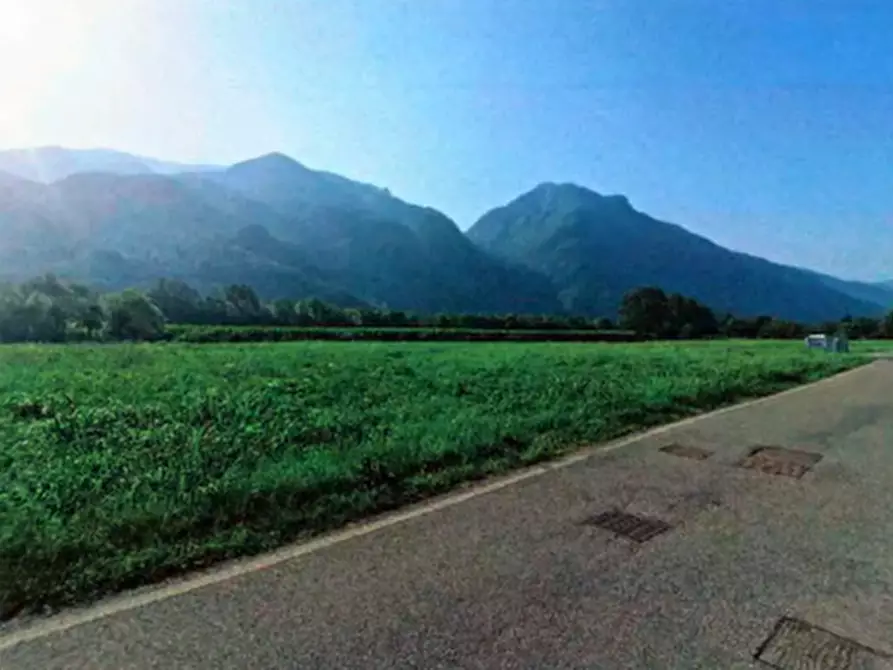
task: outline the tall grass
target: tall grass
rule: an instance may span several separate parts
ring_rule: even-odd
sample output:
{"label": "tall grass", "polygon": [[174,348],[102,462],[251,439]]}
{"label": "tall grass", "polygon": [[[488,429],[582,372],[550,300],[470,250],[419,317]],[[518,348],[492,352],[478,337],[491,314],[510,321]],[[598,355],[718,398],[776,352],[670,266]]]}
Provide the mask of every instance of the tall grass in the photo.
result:
{"label": "tall grass", "polygon": [[591,443],[747,397],[761,395],[854,366],[860,359],[803,351],[801,343],[579,344],[336,343],[306,342],[281,344],[52,346],[29,345],[0,347],[0,612],[7,617],[22,610],[80,602],[222,559],[258,552],[365,515],[449,489],[457,483],[551,457],[582,443]]}

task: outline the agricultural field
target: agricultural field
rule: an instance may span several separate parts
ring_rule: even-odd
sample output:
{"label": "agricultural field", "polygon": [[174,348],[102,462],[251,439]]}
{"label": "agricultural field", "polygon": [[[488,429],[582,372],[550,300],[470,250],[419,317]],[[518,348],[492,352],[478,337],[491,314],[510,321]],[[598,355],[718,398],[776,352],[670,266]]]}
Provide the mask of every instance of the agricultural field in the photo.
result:
{"label": "agricultural field", "polygon": [[893,354],[893,340],[890,339],[878,340],[854,340],[850,342],[850,347],[852,353],[859,354]]}
{"label": "agricultural field", "polygon": [[581,445],[597,442],[742,399],[767,394],[857,365],[867,359],[805,350],[801,342],[722,342],[678,343],[478,343],[308,342],[229,344],[8,345],[0,348],[0,617],[83,601],[232,557],[259,552],[363,516],[445,491],[460,483],[552,457]]}

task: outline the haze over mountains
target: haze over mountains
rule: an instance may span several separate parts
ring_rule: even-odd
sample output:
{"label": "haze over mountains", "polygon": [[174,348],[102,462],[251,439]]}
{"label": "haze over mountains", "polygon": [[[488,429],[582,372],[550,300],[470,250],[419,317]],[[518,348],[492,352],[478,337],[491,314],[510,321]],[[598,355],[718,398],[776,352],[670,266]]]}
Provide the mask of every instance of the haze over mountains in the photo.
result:
{"label": "haze over mountains", "polygon": [[175,174],[187,171],[215,171],[225,169],[219,166],[191,165],[160,160],[107,149],[93,149],[71,150],[61,147],[40,147],[29,149],[16,149],[0,151],[0,171],[27,179],[44,183],[50,183],[78,173],[93,172],[105,172],[119,174]]}
{"label": "haze over mountains", "polygon": [[145,285],[159,277],[180,278],[206,291],[222,284],[248,283],[266,298],[315,296],[344,305],[366,304],[426,312],[570,313],[613,317],[624,291],[637,286],[654,285],[699,299],[715,309],[745,316],[764,314],[807,322],[881,313],[893,306],[893,286],[852,282],[730,251],[677,225],[662,222],[638,211],[623,196],[603,196],[574,184],[542,184],[511,202],[487,213],[464,234],[449,217],[433,209],[404,202],[386,190],[329,173],[313,170],[282,154],[272,154],[227,167],[179,165],[107,150],[83,151],[52,148],[35,151],[0,152],[0,279],[19,280],[47,271],[110,289]]}

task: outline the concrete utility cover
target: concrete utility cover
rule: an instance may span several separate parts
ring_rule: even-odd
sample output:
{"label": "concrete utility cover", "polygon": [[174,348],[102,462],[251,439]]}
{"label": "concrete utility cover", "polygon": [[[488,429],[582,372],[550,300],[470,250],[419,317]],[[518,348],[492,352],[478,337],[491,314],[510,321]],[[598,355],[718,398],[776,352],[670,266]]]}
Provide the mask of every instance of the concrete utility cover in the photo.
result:
{"label": "concrete utility cover", "polygon": [[889,657],[866,647],[858,643],[802,621],[786,617],[780,620],[771,636],[757,652],[756,659],[778,670],[867,670],[878,667]]}
{"label": "concrete utility cover", "polygon": [[767,474],[786,476],[796,478],[800,478],[822,459],[821,454],[802,451],[773,446],[758,446],[752,448],[748,456],[740,462],[742,468],[754,469]]}

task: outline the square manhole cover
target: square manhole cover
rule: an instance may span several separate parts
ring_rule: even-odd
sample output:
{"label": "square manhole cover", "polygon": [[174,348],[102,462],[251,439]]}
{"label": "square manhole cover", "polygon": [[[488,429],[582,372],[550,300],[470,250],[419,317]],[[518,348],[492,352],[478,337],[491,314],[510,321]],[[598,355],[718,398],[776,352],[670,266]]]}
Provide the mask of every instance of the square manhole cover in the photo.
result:
{"label": "square manhole cover", "polygon": [[707,460],[714,452],[694,446],[684,445],[673,443],[661,448],[660,451],[675,456],[697,460]]}
{"label": "square manhole cover", "polygon": [[889,656],[820,628],[796,619],[785,617],[779,621],[770,637],[764,642],[755,655],[756,660],[778,670],[798,670],[808,668],[812,670],[868,670],[872,668],[888,667],[879,664],[889,661]]}
{"label": "square manhole cover", "polygon": [[822,459],[822,455],[815,453],[774,446],[758,446],[752,448],[747,456],[739,463],[740,467],[752,469],[768,474],[800,478]]}
{"label": "square manhole cover", "polygon": [[649,518],[623,512],[615,509],[603,513],[591,518],[588,523],[635,541],[641,543],[645,542],[671,529],[670,525],[662,520]]}

